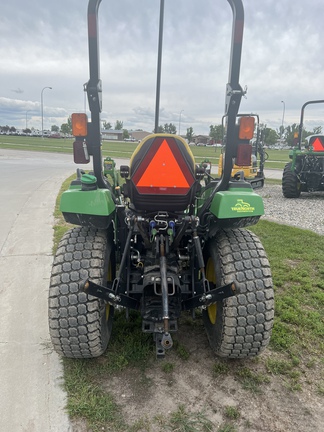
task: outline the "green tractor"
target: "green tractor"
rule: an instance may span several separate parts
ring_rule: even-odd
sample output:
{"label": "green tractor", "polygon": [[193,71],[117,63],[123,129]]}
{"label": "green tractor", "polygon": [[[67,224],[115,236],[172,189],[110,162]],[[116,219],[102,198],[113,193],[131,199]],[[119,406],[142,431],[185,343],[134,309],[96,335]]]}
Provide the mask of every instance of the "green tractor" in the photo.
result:
{"label": "green tractor", "polygon": [[282,178],[282,191],[285,198],[298,198],[302,192],[307,192],[324,191],[324,135],[320,134],[315,134],[306,138],[306,144],[304,149],[302,149],[302,138],[304,115],[305,108],[311,104],[324,103],[324,100],[307,101],[302,107],[299,128],[298,137],[296,137],[296,145],[290,152],[289,157],[292,161],[285,165]]}
{"label": "green tractor", "polygon": [[[196,164],[188,143],[178,135],[154,133],[139,143],[127,166],[121,166],[119,176],[114,159],[102,159],[100,118],[101,106],[101,81],[99,75],[98,34],[98,10],[101,0],[90,0],[88,6],[88,24],[90,79],[86,85],[91,121],[83,114],[73,114],[74,159],[77,164],[87,163],[92,156],[93,172],[87,173],[78,168],[76,178],[61,198],[60,208],[66,221],[77,226],[69,230],[61,240],[54,258],[49,291],[49,324],[51,340],[55,350],[62,356],[74,358],[94,358],[104,353],[111,337],[115,312],[135,310],[141,316],[143,332],[152,333],[158,358],[163,358],[173,344],[173,333],[177,331],[181,314],[191,312],[192,317],[200,310],[211,348],[219,356],[230,358],[244,358],[258,355],[269,343],[274,317],[274,296],[270,266],[261,241],[245,227],[256,224],[264,212],[263,201],[253,190],[250,183],[241,178],[231,178],[232,165],[234,158],[240,166],[245,156],[245,131],[237,127],[236,120],[243,91],[239,83],[244,14],[242,0],[227,0],[233,12],[233,25],[229,80],[227,85],[225,110],[227,129],[223,171],[220,179],[213,179],[207,166]],[[161,0],[155,123],[155,131],[158,130],[164,0]]]}

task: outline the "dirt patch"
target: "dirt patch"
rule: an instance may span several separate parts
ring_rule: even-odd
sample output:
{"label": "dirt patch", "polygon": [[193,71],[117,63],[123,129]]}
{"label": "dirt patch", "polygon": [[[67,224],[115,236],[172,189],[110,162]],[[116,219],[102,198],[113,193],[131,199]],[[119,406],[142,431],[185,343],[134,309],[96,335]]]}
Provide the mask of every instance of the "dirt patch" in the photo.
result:
{"label": "dirt patch", "polygon": [[[164,360],[152,360],[148,368],[128,368],[121,373],[116,374],[102,384],[104,389],[112,394],[120,406],[126,423],[130,425],[138,424],[133,430],[137,432],[159,432],[177,429],[166,429],[167,420],[182,404],[189,413],[202,413],[214,425],[210,431],[225,430],[223,425],[232,426],[231,432],[265,432],[324,432],[324,411],[323,396],[316,392],[316,368],[303,372],[300,382],[302,388],[298,391],[292,391],[288,376],[270,375],[266,368],[267,359],[275,357],[278,359],[278,354],[268,349],[257,358],[240,361],[221,360],[212,355],[202,323],[198,320],[195,325],[181,325],[175,337],[178,347],[168,351]],[[237,415],[235,419],[228,417],[228,407],[234,408]],[[74,432],[87,431],[80,423],[74,425]],[[180,346],[188,355],[187,359],[179,358]],[[191,431],[202,431],[206,429],[198,428]],[[109,425],[102,430],[109,431]]]}
{"label": "dirt patch", "polygon": [[297,268],[300,263],[300,260],[296,260],[286,259],[285,261],[284,259],[284,264],[285,264],[292,268]]}

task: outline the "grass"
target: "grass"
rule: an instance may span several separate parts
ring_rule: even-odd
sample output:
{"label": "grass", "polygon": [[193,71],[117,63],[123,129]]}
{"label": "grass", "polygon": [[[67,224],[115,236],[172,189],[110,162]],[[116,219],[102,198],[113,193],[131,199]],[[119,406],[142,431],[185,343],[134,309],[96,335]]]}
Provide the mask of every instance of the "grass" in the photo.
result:
{"label": "grass", "polygon": [[240,411],[235,407],[231,406],[226,406],[225,409],[225,417],[229,418],[227,419],[235,420],[239,419],[240,415]]}
{"label": "grass", "polygon": [[161,369],[162,369],[164,373],[169,374],[173,372],[174,370],[174,364],[173,364],[169,362],[164,362],[161,367]]}
{"label": "grass", "polygon": [[186,360],[188,360],[190,355],[186,348],[183,344],[179,343],[175,338],[174,343],[174,348],[179,358],[185,361]]}
{"label": "grass", "polygon": [[292,357],[299,359],[304,351],[313,357],[319,354],[323,355],[324,319],[324,284],[323,280],[324,268],[322,253],[324,246],[324,237],[309,231],[263,221],[252,229],[261,239],[269,258],[272,270],[275,287],[276,309],[275,324],[271,341],[271,345],[274,350],[287,353]]}
{"label": "grass", "polygon": [[244,366],[234,370],[234,374],[238,381],[240,382],[243,389],[248,391],[253,394],[261,393],[261,388],[262,384],[267,383],[270,381],[269,377],[262,373],[254,372],[249,368]]}
{"label": "grass", "polygon": [[[225,360],[217,360],[209,372],[215,382],[231,375],[251,397],[255,397],[276,378],[290,391],[301,391],[305,385],[310,385],[319,396],[324,396],[324,268],[323,254],[324,244],[324,237],[309,231],[261,220],[257,225],[251,228],[258,236],[262,242],[270,261],[275,290],[275,322],[267,357],[246,363],[233,363]],[[204,413],[188,411],[182,404],[173,412],[153,419],[138,419],[134,424],[127,424],[121,414],[121,408],[111,392],[102,383],[109,382],[111,375],[131,373],[138,375],[140,387],[144,390],[150,388],[151,384],[146,372],[152,368],[155,362],[153,341],[151,335],[143,334],[141,330],[141,318],[137,313],[131,313],[128,322],[124,313],[118,312],[115,317],[113,333],[108,352],[98,359],[88,360],[64,360],[64,370],[65,386],[68,396],[67,408],[70,416],[76,419],[83,419],[94,432],[105,429],[125,432],[150,431],[150,422],[159,425],[163,431],[211,431],[216,430]],[[235,432],[235,426],[231,423],[240,421],[240,413],[235,407],[225,407],[224,418],[230,421],[219,426],[218,431]],[[55,229],[55,245],[69,225],[64,222],[56,205],[55,216],[57,223]],[[188,349],[175,339],[174,351],[177,357],[185,365],[189,357]],[[161,365],[161,371],[165,374],[176,374],[176,369],[172,360]],[[62,186],[62,190],[67,189],[70,178]],[[197,320],[202,320],[199,313]]]}
{"label": "grass", "polygon": [[114,373],[118,373],[134,367],[138,370],[137,374],[143,377],[141,383],[144,387],[150,384],[145,381],[145,375],[140,373],[148,366],[153,350],[153,343],[151,335],[143,334],[141,330],[141,322],[139,314],[131,312],[128,322],[124,312],[116,312],[114,320],[114,330],[108,352],[99,359],[81,360],[64,359],[64,386],[68,396],[67,410],[72,419],[82,419],[87,422],[89,428],[95,432],[100,430],[108,424],[112,426],[112,431],[133,431],[122,419],[119,407],[111,393],[105,390],[102,385],[103,381],[109,382],[109,377]]}
{"label": "grass", "polygon": [[[57,139],[36,137],[12,136],[0,135],[0,148],[34,151],[49,152],[72,154],[73,143],[73,139]],[[113,158],[130,158],[133,152],[136,147],[137,143],[128,142],[102,141],[102,153],[104,157],[109,156]],[[267,149],[268,159],[265,163],[265,168],[276,169],[283,169],[285,165],[289,160],[289,150],[275,150]],[[198,163],[205,159],[209,159],[213,165],[217,165],[219,160],[220,148],[210,147],[190,146],[191,149]]]}
{"label": "grass", "polygon": [[311,374],[306,369],[320,370],[320,374],[324,374],[324,368],[319,359],[324,357],[324,284],[323,280],[324,268],[322,253],[324,246],[324,237],[309,231],[263,221],[254,227],[253,231],[260,237],[269,257],[275,288],[275,322],[270,343],[273,353],[266,363],[266,369],[269,375],[276,375],[281,377],[287,388],[294,391],[302,389],[302,381]]}
{"label": "grass", "polygon": [[[205,413],[201,411],[193,412],[189,412],[184,405],[180,404],[175,411],[171,412],[169,416],[159,415],[154,418],[154,423],[160,427],[160,431],[167,432],[215,432],[215,425],[206,417]],[[141,431],[150,431],[149,426],[148,429],[141,429]]]}
{"label": "grass", "polygon": [[114,330],[109,348],[109,350],[101,363],[101,368],[103,372],[118,372],[124,370],[126,366],[131,367],[136,367],[137,365],[141,365],[141,369],[145,370],[146,367],[153,351],[153,343],[151,335],[146,333],[142,333],[141,322],[141,318],[138,313],[131,311],[127,321],[124,311],[119,312],[117,311],[114,318]]}
{"label": "grass", "polygon": [[227,362],[221,361],[223,362],[219,361],[214,364],[212,373],[215,378],[229,374],[230,370],[230,368]]}
{"label": "grass", "polygon": [[181,432],[212,432],[215,430],[214,426],[211,421],[207,419],[204,413],[200,412],[188,412],[183,404],[179,406],[176,412],[171,413],[169,421],[167,423],[167,430]]}
{"label": "grass", "polygon": [[103,430],[102,429],[106,423],[113,423],[116,431],[121,430],[125,430],[125,424],[122,422],[119,408],[112,395],[102,390],[98,385],[94,384],[93,377],[88,372],[88,368],[90,361],[75,361],[64,359],[64,374],[65,382],[64,386],[68,396],[67,409],[71,417],[85,419],[89,420],[89,426],[95,431]]}

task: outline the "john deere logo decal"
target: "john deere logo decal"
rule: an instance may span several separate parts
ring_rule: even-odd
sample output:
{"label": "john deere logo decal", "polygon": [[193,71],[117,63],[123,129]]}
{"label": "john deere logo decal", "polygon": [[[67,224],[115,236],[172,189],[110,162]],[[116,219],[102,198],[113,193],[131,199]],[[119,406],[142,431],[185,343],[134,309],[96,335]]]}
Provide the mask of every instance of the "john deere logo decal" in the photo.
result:
{"label": "john deere logo decal", "polygon": [[237,199],[237,201],[234,207],[231,207],[232,211],[235,211],[239,213],[248,213],[246,212],[253,213],[255,209],[255,208],[250,205],[249,203],[245,202],[241,199]]}

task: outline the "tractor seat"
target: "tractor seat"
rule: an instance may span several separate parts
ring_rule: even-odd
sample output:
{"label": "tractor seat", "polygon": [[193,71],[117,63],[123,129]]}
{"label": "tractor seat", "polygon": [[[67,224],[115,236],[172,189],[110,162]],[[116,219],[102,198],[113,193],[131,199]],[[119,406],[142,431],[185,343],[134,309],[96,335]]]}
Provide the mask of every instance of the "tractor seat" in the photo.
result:
{"label": "tractor seat", "polygon": [[146,137],[136,148],[130,161],[129,173],[131,178],[127,180],[127,194],[135,208],[139,210],[143,210],[148,212],[157,211],[179,212],[185,210],[189,205],[193,203],[197,184],[195,177],[195,163],[193,155],[186,141],[180,137],[172,134],[154,134]]}

